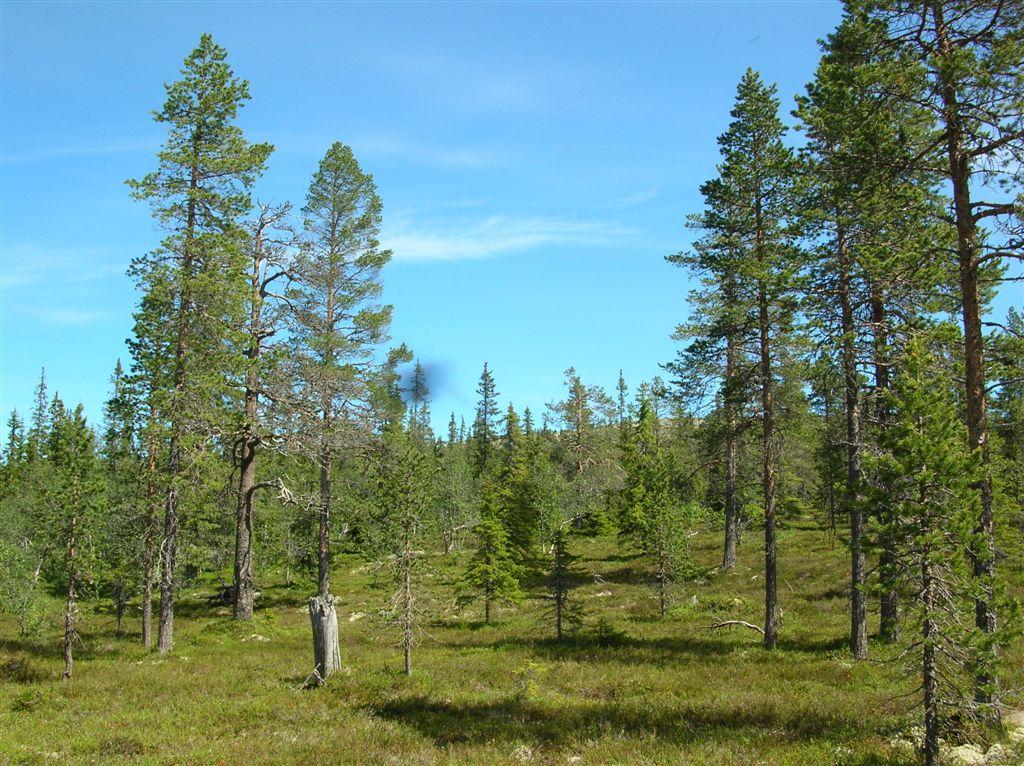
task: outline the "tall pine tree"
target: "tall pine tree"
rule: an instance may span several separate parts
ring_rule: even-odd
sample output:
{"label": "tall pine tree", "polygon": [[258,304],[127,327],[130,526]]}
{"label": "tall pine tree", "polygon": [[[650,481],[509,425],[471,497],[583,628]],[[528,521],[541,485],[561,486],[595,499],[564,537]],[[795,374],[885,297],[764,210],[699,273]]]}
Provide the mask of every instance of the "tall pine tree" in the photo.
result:
{"label": "tall pine tree", "polygon": [[164,538],[162,543],[159,648],[164,653],[173,647],[173,612],[183,496],[189,491],[198,456],[206,450],[222,416],[220,405],[227,385],[225,373],[231,366],[225,344],[242,304],[239,219],[250,209],[250,189],[262,170],[273,147],[247,142],[235,121],[239,110],[249,98],[248,84],[232,74],[225,50],[204,33],[196,49],[185,60],[181,79],[166,86],[167,98],[162,109],[153,114],[157,122],[168,126],[168,136],[157,156],[158,170],[129,183],[134,198],[148,202],[158,223],[168,232],[158,249],[133,261],[131,272],[144,296],[137,315],[132,349],[138,365],[149,374],[158,375],[151,391],[153,416],[167,425],[164,453]]}

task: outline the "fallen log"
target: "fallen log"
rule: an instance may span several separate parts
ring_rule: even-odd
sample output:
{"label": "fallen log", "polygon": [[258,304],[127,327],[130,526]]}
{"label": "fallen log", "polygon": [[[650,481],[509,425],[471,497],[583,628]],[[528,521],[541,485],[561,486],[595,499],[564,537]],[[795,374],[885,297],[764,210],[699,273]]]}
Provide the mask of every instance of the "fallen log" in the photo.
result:
{"label": "fallen log", "polygon": [[745,627],[757,631],[763,635],[764,631],[761,627],[745,621],[739,620],[725,620],[716,622],[709,626],[708,630],[713,630],[725,627],[736,626]]}

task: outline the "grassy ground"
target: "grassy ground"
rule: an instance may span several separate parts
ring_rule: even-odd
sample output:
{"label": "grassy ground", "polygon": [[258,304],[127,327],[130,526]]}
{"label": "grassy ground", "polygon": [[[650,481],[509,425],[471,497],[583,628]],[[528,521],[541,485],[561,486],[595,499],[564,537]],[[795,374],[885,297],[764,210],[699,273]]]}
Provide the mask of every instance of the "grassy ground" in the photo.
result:
{"label": "grassy ground", "polygon": [[[312,661],[306,602],[309,588],[266,587],[254,623],[232,624],[226,609],[207,606],[201,590],[184,595],[178,610],[175,652],[166,657],[145,653],[134,637],[117,638],[110,615],[86,612],[72,683],[57,683],[60,662],[58,641],[21,641],[11,621],[0,622],[0,764],[436,764],[790,764],[802,766],[912,764],[914,755],[896,744],[899,733],[917,722],[903,695],[915,682],[873,644],[875,662],[853,663],[847,651],[846,551],[819,530],[797,524],[782,531],[780,542],[780,601],[784,612],[779,649],[771,654],[760,649],[760,635],[744,628],[708,630],[718,617],[761,622],[761,551],[753,531],[744,539],[738,571],[679,587],[671,616],[659,621],[643,560],[623,554],[613,540],[579,541],[586,627],[578,640],[561,645],[551,640],[540,601],[500,611],[496,624],[482,626],[476,606],[460,612],[450,603],[456,563],[438,556],[426,565],[426,588],[444,596],[415,653],[413,678],[402,676],[400,651],[374,614],[387,595],[374,587],[372,571],[355,558],[340,558],[333,584],[340,598],[343,673],[319,690],[301,688]],[[718,562],[718,535],[696,537],[695,559],[708,567]],[[1011,674],[1019,681],[1020,648],[1010,654]]]}

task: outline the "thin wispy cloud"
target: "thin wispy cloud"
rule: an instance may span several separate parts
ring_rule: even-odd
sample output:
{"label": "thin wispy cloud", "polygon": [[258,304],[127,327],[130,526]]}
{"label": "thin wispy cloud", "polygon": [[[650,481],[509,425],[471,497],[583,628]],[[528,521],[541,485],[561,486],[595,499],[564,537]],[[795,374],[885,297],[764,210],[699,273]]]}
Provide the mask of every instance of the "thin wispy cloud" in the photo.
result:
{"label": "thin wispy cloud", "polygon": [[41,323],[63,325],[83,325],[109,316],[106,307],[113,284],[123,279],[129,256],[113,250],[49,248],[28,244],[8,245],[4,243],[0,260],[0,293],[5,314],[22,316]]}
{"label": "thin wispy cloud", "polygon": [[68,146],[61,146],[54,144],[39,146],[6,152],[0,156],[0,164],[27,163],[45,161],[58,158],[98,156],[147,151],[154,151],[159,147],[159,142],[155,140],[130,140]]}
{"label": "thin wispy cloud", "polygon": [[501,163],[502,157],[497,151],[488,148],[467,146],[455,147],[434,146],[394,136],[378,136],[352,140],[352,145],[356,152],[371,155],[392,157],[432,166],[448,168],[475,168],[493,166]]}
{"label": "thin wispy cloud", "polygon": [[659,191],[657,187],[651,187],[646,189],[638,191],[615,200],[611,205],[611,207],[622,209],[639,206],[654,199],[658,196]]}
{"label": "thin wispy cloud", "polygon": [[345,136],[334,136],[323,134],[285,133],[275,132],[261,134],[261,139],[271,141],[280,152],[300,152],[321,156],[334,141],[341,140],[352,147],[356,155],[361,161],[386,158],[412,164],[447,169],[469,169],[498,166],[506,162],[506,154],[494,147],[469,145],[449,146],[419,141],[395,134],[384,134]]}
{"label": "thin wispy cloud", "polygon": [[[411,84],[421,93],[428,92],[434,97],[444,99],[461,110],[465,108],[508,111],[534,108],[544,101],[543,87],[552,80],[542,75],[526,76],[521,68],[513,70],[502,70],[499,66],[483,64],[480,60],[466,61],[434,52],[418,51],[406,56],[388,57],[377,63],[394,76]],[[554,75],[553,69],[547,74]]]}
{"label": "thin wispy cloud", "polygon": [[412,221],[399,222],[386,229],[382,237],[384,244],[394,252],[395,260],[404,262],[453,261],[494,257],[532,250],[542,246],[565,245],[607,246],[630,236],[632,231],[614,222],[561,217],[542,217],[518,218],[503,216],[492,216],[475,222],[453,222],[443,227],[417,227]]}
{"label": "thin wispy cloud", "polygon": [[82,286],[125,274],[130,256],[117,250],[89,248],[77,249],[60,247],[52,248],[31,244],[11,244],[3,243],[0,255],[0,291],[8,292],[42,285],[49,289],[73,286]]}
{"label": "thin wispy cloud", "polygon": [[88,324],[108,316],[107,312],[98,310],[57,307],[38,307],[27,310],[25,313],[46,324],[69,326],[75,326]]}
{"label": "thin wispy cloud", "polygon": [[488,204],[489,200],[485,197],[477,197],[448,200],[433,200],[426,202],[401,206],[397,208],[388,208],[387,218],[394,218],[401,221],[408,221],[412,216],[440,211],[463,210],[478,208]]}

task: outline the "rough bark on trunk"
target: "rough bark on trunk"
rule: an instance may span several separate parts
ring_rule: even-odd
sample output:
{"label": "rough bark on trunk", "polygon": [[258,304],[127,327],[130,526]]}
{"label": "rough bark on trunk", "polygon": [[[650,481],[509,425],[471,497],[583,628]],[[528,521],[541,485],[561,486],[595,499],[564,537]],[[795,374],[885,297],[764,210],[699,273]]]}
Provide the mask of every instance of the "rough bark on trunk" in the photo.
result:
{"label": "rough bark on trunk", "polygon": [[[172,486],[168,493],[164,523],[164,538],[162,544],[158,637],[157,648],[162,653],[168,653],[173,647],[173,619],[174,577],[176,562],[178,522],[178,489]],[[172,477],[178,472],[174,470]]]}
{"label": "rough bark on trunk", "polygon": [[860,432],[861,425],[859,387],[854,340],[854,316],[849,254],[841,226],[836,233],[839,259],[838,288],[840,303],[840,322],[842,334],[841,355],[844,389],[846,483],[843,501],[850,518],[851,577],[850,620],[850,649],[854,659],[866,659],[868,655],[868,641],[865,585],[866,577],[866,562],[863,548],[864,512],[860,502],[859,487],[861,479]]}
{"label": "rough bark on trunk", "polygon": [[264,339],[273,333],[264,329],[263,314],[263,303],[266,296],[266,285],[275,277],[264,278],[264,268],[267,258],[264,242],[264,231],[269,222],[266,208],[262,208],[254,237],[249,278],[249,304],[247,365],[244,398],[244,424],[242,436],[236,518],[236,537],[234,571],[235,598],[234,620],[252,620],[254,605],[254,562],[253,553],[254,497],[256,482],[256,455],[260,444],[259,407],[260,378],[258,365],[262,354]]}
{"label": "rough bark on trunk", "polygon": [[234,567],[235,598],[233,616],[237,620],[251,620],[253,616],[254,600],[254,574],[252,548],[254,515],[255,459],[257,439],[253,426],[256,417],[257,397],[254,378],[255,372],[250,370],[245,396],[245,408],[247,425],[242,440],[236,519],[236,537]]}
{"label": "rough bark on trunk", "polygon": [[313,679],[316,684],[322,684],[334,673],[340,669],[340,654],[337,616],[334,604],[334,598],[329,594],[319,594],[309,600],[309,611],[312,629],[314,661]]}
{"label": "rough bark on trunk", "polygon": [[762,417],[763,465],[762,484],[763,488],[765,541],[765,616],[764,645],[766,649],[774,649],[777,641],[776,503],[776,464],[774,438],[773,376],[770,352],[770,326],[768,302],[764,284],[759,289],[759,341]]}

